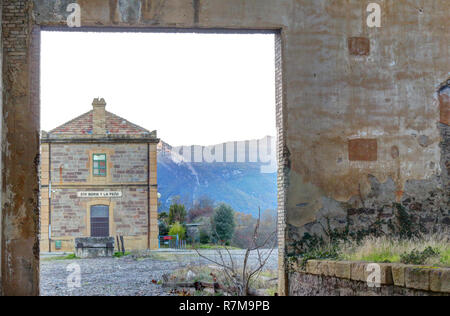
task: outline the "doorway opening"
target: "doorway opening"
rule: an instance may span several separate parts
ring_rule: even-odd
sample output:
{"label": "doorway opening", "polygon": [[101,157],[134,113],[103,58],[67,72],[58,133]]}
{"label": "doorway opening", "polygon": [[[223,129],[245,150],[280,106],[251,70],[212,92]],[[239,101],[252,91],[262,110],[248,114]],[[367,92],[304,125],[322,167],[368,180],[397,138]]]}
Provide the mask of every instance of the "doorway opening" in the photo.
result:
{"label": "doorway opening", "polygon": [[[51,245],[58,244],[61,252],[69,253],[76,237],[106,237],[116,233],[124,237],[126,249],[132,251],[158,250],[162,236],[177,236],[183,245],[213,245],[223,241],[229,246],[243,249],[251,243],[250,233],[260,213],[265,236],[277,229],[277,223],[284,222],[284,204],[277,194],[282,194],[284,176],[277,167],[284,154],[277,148],[285,141],[282,132],[281,47],[279,34],[269,31],[194,31],[153,30],[107,29],[95,33],[93,29],[60,32],[58,28],[45,28],[41,33],[41,117],[42,121],[41,174],[45,174],[40,194],[50,198],[41,207],[41,249],[50,249],[50,256],[57,249]],[[233,210],[234,229],[225,241],[214,235],[211,224],[221,206]],[[49,294],[45,286],[51,266],[42,266],[42,294]],[[85,211],[91,200],[101,200],[99,204],[90,206],[90,228],[86,224]],[[275,254],[271,270],[278,271],[278,258]],[[114,203],[114,212],[110,214],[109,203]],[[278,253],[282,264],[282,249]]]}
{"label": "doorway opening", "polygon": [[90,221],[91,237],[110,237],[109,226],[109,206],[105,205],[92,205],[90,213]]}

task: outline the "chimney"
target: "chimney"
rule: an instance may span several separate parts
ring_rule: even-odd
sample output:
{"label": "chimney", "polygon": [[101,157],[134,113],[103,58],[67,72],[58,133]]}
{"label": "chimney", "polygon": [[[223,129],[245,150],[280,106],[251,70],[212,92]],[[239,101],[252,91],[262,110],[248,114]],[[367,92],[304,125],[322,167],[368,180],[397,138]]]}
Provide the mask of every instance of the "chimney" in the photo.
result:
{"label": "chimney", "polygon": [[106,103],[104,99],[102,98],[95,98],[92,103],[93,109],[93,134],[96,135],[105,135],[106,133],[106,113],[105,109]]}

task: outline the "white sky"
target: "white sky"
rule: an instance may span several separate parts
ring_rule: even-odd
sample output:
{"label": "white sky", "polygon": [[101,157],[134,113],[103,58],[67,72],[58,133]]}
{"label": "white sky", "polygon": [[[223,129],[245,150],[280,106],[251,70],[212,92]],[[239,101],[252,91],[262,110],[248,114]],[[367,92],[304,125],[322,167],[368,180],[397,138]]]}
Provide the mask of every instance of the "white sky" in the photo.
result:
{"label": "white sky", "polygon": [[145,128],[158,131],[158,137],[174,146],[195,144],[208,145],[229,141],[261,138],[270,135],[275,135],[275,93],[274,36],[265,34],[201,34],[129,33],[43,32],[41,56],[41,128],[48,131],[90,110],[93,97],[104,97],[107,103],[107,110]]}

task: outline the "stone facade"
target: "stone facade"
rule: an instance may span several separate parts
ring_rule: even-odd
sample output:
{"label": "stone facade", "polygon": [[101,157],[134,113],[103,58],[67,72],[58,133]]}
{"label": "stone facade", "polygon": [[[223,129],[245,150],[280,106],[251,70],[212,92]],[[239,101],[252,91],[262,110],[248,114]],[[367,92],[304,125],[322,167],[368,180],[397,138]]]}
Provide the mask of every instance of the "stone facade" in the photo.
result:
{"label": "stone facade", "polygon": [[[92,232],[90,213],[94,205],[106,205],[109,210],[109,236],[124,236],[126,250],[151,249],[157,248],[157,223],[156,148],[158,140],[155,132],[149,132],[105,110],[106,102],[96,99],[93,103],[93,110],[49,132],[43,132],[41,151],[41,207],[40,220],[41,224],[40,245],[41,252],[56,251],[74,251],[74,238],[90,237]],[[97,154],[106,154],[105,171],[104,176],[95,175],[93,167],[93,157]],[[119,196],[101,196],[111,192],[119,193]],[[94,195],[91,197],[80,196],[84,191]]]}

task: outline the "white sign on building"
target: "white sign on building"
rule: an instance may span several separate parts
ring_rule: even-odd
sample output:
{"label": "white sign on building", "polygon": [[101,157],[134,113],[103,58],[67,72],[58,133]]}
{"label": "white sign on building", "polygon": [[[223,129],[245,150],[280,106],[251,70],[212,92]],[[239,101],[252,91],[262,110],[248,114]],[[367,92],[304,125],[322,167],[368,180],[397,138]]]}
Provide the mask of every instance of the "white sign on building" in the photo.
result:
{"label": "white sign on building", "polygon": [[77,192],[77,197],[84,198],[102,197],[111,198],[118,197],[122,197],[122,192],[120,191],[100,192],[101,191],[83,191],[81,192]]}

